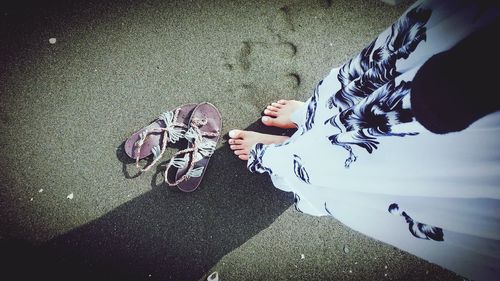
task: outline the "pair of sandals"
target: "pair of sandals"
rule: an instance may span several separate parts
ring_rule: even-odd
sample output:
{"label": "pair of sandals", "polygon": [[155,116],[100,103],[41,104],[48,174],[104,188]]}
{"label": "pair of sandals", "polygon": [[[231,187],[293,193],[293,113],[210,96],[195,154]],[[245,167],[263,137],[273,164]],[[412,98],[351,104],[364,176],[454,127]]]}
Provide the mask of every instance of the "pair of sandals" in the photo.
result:
{"label": "pair of sandals", "polygon": [[[126,141],[124,146],[126,154],[135,160],[137,169],[141,172],[146,172],[160,160],[166,150],[167,145],[176,143],[184,139],[187,140],[187,147],[179,151],[170,159],[165,171],[165,182],[170,186],[177,186],[181,191],[191,192],[197,189],[202,179],[211,156],[214,152],[221,133],[222,126],[221,115],[215,106],[207,102],[198,104],[187,104],[163,113],[149,125],[133,134]],[[140,166],[140,159],[153,155],[152,162],[143,167]]]}

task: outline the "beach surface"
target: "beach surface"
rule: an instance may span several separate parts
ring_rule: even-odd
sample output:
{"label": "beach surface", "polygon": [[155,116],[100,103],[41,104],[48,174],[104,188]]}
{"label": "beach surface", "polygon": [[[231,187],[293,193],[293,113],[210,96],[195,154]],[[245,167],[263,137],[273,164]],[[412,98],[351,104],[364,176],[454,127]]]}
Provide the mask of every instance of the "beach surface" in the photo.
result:
{"label": "beach surface", "polygon": [[391,6],[379,1],[344,0],[340,1],[300,0],[258,1],[195,0],[191,1],[16,1],[0,4],[0,149],[0,250],[4,268],[18,280],[47,277],[57,280],[204,280],[216,270],[220,280],[464,280],[460,276],[349,229],[336,220],[300,214],[293,208],[293,195],[275,189],[267,176],[248,173],[244,162],[235,157],[224,139],[220,141],[199,189],[192,193],[182,193],[165,185],[163,173],[168,160],[178,149],[170,147],[158,166],[148,173],[137,175],[133,162],[124,152],[123,143],[135,131],[145,126],[163,112],[187,103],[211,102],[222,114],[223,134],[234,128],[281,134],[288,132],[266,128],[258,121],[266,105],[279,99],[306,100],[318,81],[357,53],[395,20],[412,2]]}

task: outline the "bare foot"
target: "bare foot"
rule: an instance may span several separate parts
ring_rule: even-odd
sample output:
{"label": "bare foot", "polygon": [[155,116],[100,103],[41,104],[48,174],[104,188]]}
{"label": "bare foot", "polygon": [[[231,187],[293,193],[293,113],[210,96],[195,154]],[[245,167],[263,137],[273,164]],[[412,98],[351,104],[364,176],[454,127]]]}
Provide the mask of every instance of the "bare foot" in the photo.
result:
{"label": "bare foot", "polygon": [[265,125],[270,126],[278,127],[283,129],[296,128],[296,124],[292,122],[290,118],[293,113],[305,103],[293,100],[279,100],[279,101],[268,106],[264,111],[265,116],[262,117],[262,121]]}
{"label": "bare foot", "polygon": [[287,140],[289,137],[285,136],[271,135],[267,134],[263,134],[251,131],[232,130],[228,133],[230,138],[229,141],[230,147],[238,157],[242,160],[248,160],[249,153],[251,148],[257,143],[270,144],[280,144]]}

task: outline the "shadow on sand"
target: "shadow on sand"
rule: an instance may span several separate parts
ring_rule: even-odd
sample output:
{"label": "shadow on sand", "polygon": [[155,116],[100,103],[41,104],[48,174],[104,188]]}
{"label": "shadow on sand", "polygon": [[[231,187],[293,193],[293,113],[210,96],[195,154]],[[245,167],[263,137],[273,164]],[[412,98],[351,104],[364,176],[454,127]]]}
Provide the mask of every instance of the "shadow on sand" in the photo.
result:
{"label": "shadow on sand", "polygon": [[[267,227],[294,202],[291,195],[275,190],[268,177],[249,173],[244,162],[236,158],[228,146],[224,145],[214,153],[202,184],[196,192],[186,194],[159,184],[163,178],[161,165],[152,176],[151,190],[137,197],[95,220],[38,246],[16,239],[0,236],[0,258],[2,264],[4,280],[198,280],[225,255],[238,247]],[[102,1],[97,8],[84,1],[56,1],[11,1],[12,7],[0,4],[3,15],[1,22],[6,24],[0,30],[0,34],[14,43],[0,45],[3,54],[0,59],[4,65],[17,61],[20,52],[16,46],[30,34],[38,32],[37,26],[60,26],[61,31],[86,23],[89,18],[99,18],[100,14],[77,17],[70,27],[57,23],[70,19],[73,11],[84,11],[90,7],[103,14],[115,11],[114,1]],[[127,170],[132,170],[133,162],[124,155],[122,145],[117,150],[117,157],[123,164],[125,177],[132,181],[135,175],[129,175]],[[269,129],[255,123],[248,128],[269,133]],[[122,11],[135,1],[123,1]]]}
{"label": "shadow on sand", "polygon": [[[198,280],[225,255],[238,247],[267,227],[292,204],[292,198],[289,194],[275,190],[267,176],[251,174],[246,170],[245,163],[236,158],[226,144],[214,153],[201,186],[193,193],[183,193],[155,182],[163,179],[162,169],[165,165],[160,165],[153,177],[152,190],[122,205],[98,219],[58,237],[39,247],[35,247],[21,241],[2,241],[2,253],[10,260],[7,265],[17,279],[46,278],[50,280]],[[246,129],[264,132],[282,133],[255,123]],[[123,154],[123,149],[119,148],[116,156],[127,166],[133,166],[133,161]]]}

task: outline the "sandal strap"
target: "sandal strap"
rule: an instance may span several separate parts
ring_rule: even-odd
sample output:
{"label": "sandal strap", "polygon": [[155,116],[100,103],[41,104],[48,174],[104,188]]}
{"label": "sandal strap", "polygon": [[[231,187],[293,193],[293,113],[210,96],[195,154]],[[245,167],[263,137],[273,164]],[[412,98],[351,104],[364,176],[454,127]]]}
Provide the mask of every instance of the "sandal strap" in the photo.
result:
{"label": "sandal strap", "polygon": [[[179,139],[184,137],[185,130],[176,128],[177,127],[186,128],[187,125],[180,123],[176,122],[180,109],[178,107],[175,111],[168,111],[163,113],[159,116],[157,120],[160,120],[164,123],[165,127],[157,128],[150,130],[144,130],[140,135],[140,139],[136,143],[136,168],[141,172],[146,172],[154,165],[159,161],[166,150],[167,143],[170,141],[172,143],[176,143]],[[150,164],[145,166],[146,167],[141,168],[139,164],[140,156],[139,157],[141,148],[144,143],[146,138],[149,134],[156,133],[160,133],[163,132],[163,140],[161,145],[154,146],[152,150],[153,154],[153,160]]]}
{"label": "sandal strap", "polygon": [[[196,149],[194,146],[193,148],[189,148],[178,152],[172,157],[169,163],[166,168],[164,176],[166,183],[170,186],[176,186],[180,183],[186,180],[193,175],[192,171],[194,170],[194,166],[196,162],[193,158],[190,162],[189,159],[189,153],[193,153]],[[181,169],[187,165],[189,165],[187,172],[182,176],[174,182],[171,182],[168,177],[168,173],[172,166]],[[201,175],[203,171],[203,167],[198,167],[202,169],[201,170],[198,176],[202,176]],[[182,154],[186,155],[182,158],[178,158],[177,156]],[[195,173],[197,174],[193,176],[195,176],[199,173]]]}
{"label": "sandal strap", "polygon": [[211,140],[203,140],[203,136],[205,136],[198,130],[200,129],[195,129],[191,127],[185,134],[185,138],[192,143],[196,143],[197,145],[198,150],[197,152],[204,156],[208,157],[212,155],[214,151],[217,143]]}
{"label": "sandal strap", "polygon": [[[137,144],[136,157],[136,168],[141,172],[145,172],[149,170],[161,157],[165,151],[166,150],[166,146],[168,142],[168,132],[166,129],[162,128],[163,130],[152,130],[143,135],[141,132],[141,137]],[[141,168],[139,164],[140,158],[140,150],[143,144],[145,139],[149,134],[154,133],[161,132],[163,131],[163,137],[162,146],[158,145],[154,147],[153,147],[152,151],[153,155],[153,160],[150,164],[145,166]]]}
{"label": "sandal strap", "polygon": [[[219,132],[209,133],[211,132],[202,132],[199,128],[207,123],[206,119],[193,118],[191,121],[191,127],[186,132],[184,136],[188,141],[188,142],[193,144],[193,147],[182,150],[176,153],[171,159],[165,171],[165,182],[170,186],[175,186],[184,181],[192,177],[201,177],[205,167],[201,167],[193,168],[197,162],[205,157],[209,157],[215,152],[216,142],[209,140],[203,140],[203,136],[219,136]],[[174,182],[171,182],[168,177],[169,170],[173,167],[180,169],[185,167],[189,165],[187,172]],[[176,157],[183,154],[185,155],[182,158]],[[189,161],[190,157],[187,155],[191,154],[191,161]]]}
{"label": "sandal strap", "polygon": [[175,126],[180,127],[187,128],[187,125],[175,122],[177,119],[180,109],[181,108],[177,108],[174,112],[170,111],[165,112],[160,115],[158,119],[164,122],[166,130],[169,132],[169,141],[173,143],[175,143],[181,138],[183,138],[184,130],[180,129],[176,129]]}
{"label": "sandal strap", "polygon": [[220,135],[220,132],[216,131],[217,132],[202,132],[200,129],[200,128],[208,123],[208,120],[205,118],[198,118],[194,117],[196,118],[192,118],[191,123],[191,128],[195,127],[201,136],[205,136],[216,137]]}

